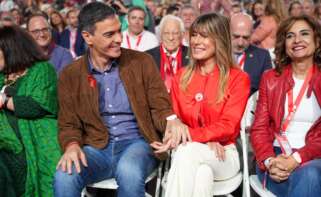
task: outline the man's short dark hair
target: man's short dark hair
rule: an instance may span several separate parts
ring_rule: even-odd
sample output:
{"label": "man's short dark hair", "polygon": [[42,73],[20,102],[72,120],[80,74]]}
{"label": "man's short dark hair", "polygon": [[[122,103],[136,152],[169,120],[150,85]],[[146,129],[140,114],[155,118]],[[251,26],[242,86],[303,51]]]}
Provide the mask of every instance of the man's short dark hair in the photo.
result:
{"label": "man's short dark hair", "polygon": [[86,31],[92,34],[94,33],[95,29],[95,25],[96,23],[104,20],[109,17],[114,16],[116,16],[116,11],[111,7],[103,3],[99,2],[93,2],[86,5],[82,8],[78,17],[79,22],[79,26],[78,27],[80,31]]}
{"label": "man's short dark hair", "polygon": [[178,7],[174,4],[175,5],[170,5],[166,10],[166,14],[172,14],[176,11],[179,11],[179,7]]}
{"label": "man's short dark hair", "polygon": [[34,13],[36,14],[31,14],[33,15],[29,16],[26,22],[26,29],[29,30],[30,23],[31,19],[35,18],[36,17],[41,17],[46,21],[47,21],[49,27],[50,25],[48,19],[43,13]]}
{"label": "man's short dark hair", "polygon": [[146,12],[145,12],[144,8],[143,8],[139,6],[133,6],[129,8],[128,12],[128,16],[129,16],[131,12],[138,10],[138,11],[142,11],[144,14],[144,16],[146,16]]}

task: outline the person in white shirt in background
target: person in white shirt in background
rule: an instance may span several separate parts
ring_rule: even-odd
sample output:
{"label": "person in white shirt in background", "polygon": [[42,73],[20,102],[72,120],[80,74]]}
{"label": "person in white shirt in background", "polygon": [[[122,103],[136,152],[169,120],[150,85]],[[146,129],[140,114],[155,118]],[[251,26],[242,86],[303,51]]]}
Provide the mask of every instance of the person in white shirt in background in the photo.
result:
{"label": "person in white shirt in background", "polygon": [[136,6],[134,6],[129,9],[128,14],[128,29],[123,32],[122,33],[123,39],[121,45],[121,47],[129,49],[131,49],[139,51],[145,51],[153,48],[158,46],[159,42],[156,36],[152,33],[148,31],[144,30],[144,19],[145,21],[146,14],[143,8]]}

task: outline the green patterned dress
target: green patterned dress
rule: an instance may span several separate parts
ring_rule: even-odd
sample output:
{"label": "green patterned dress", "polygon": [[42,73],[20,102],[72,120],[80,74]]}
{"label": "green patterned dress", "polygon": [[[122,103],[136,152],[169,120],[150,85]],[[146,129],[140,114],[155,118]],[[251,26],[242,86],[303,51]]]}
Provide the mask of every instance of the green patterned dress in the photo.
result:
{"label": "green patterned dress", "polygon": [[[40,62],[32,66],[23,77],[19,78],[12,86],[6,88],[6,92],[12,96],[15,108],[14,113],[7,110],[0,110],[0,191],[1,197],[13,197],[17,196],[32,197],[49,197],[53,196],[53,176],[55,172],[55,167],[60,157],[60,149],[57,140],[57,98],[56,87],[57,83],[56,74],[54,68],[46,62]],[[0,89],[4,84],[4,76],[0,72]]]}

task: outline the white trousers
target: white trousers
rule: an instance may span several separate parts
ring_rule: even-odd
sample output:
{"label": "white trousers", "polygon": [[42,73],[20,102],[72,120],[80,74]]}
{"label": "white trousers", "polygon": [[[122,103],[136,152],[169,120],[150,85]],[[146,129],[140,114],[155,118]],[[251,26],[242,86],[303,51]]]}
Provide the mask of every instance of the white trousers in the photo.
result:
{"label": "white trousers", "polygon": [[173,156],[171,167],[169,171],[165,193],[165,197],[209,197],[213,196],[212,191],[214,183],[214,180],[226,180],[236,175],[240,169],[239,155],[234,144],[232,144],[225,146],[225,161],[219,161],[215,153],[208,145],[196,142],[191,142],[184,145],[179,145],[179,146]]}

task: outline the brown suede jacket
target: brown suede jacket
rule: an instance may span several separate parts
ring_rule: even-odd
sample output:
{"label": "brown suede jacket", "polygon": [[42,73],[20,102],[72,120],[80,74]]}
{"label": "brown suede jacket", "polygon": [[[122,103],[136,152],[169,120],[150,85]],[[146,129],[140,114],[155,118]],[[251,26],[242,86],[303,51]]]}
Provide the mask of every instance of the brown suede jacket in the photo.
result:
{"label": "brown suede jacket", "polygon": [[[64,151],[67,144],[71,142],[78,142],[81,146],[86,145],[90,145],[96,148],[104,148],[108,142],[108,130],[104,125],[99,112],[99,105],[98,101],[99,95],[97,84],[93,76],[89,73],[88,66],[88,55],[85,55],[68,66],[61,72],[59,79],[58,86],[59,114],[58,116],[59,136],[59,143]],[[151,56],[145,53],[135,51],[126,49],[122,49],[121,55],[118,59],[119,67],[119,74],[129,98],[130,103],[142,135],[148,143],[160,140],[159,135],[156,131],[165,131],[166,125],[166,117],[173,114],[169,96],[155,64]],[[165,154],[156,156],[161,159],[165,159]]]}

